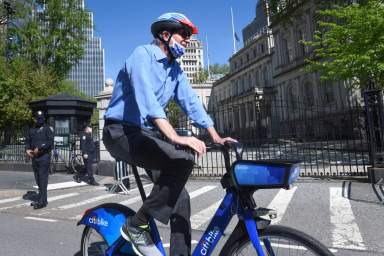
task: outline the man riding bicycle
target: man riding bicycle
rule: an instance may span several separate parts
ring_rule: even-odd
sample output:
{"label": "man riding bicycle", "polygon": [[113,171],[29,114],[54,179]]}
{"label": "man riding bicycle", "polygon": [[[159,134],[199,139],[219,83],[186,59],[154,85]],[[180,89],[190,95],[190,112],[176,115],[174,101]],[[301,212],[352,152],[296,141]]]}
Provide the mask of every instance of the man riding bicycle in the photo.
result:
{"label": "man riding bicycle", "polygon": [[198,33],[198,29],[185,15],[178,13],[165,13],[152,23],[151,31],[154,38],[153,43],[137,47],[127,60],[118,74],[110,103],[105,115],[105,124],[103,132],[103,141],[107,149],[115,158],[143,168],[147,170],[159,170],[159,172],[147,171],[154,182],[152,191],[136,214],[128,218],[121,230],[122,236],[132,243],[135,251],[142,255],[161,255],[150,237],[148,221],[152,217],[165,224],[170,221],[171,233],[170,255],[191,255],[190,199],[188,193],[184,187],[192,170],[194,161],[193,153],[178,146],[189,147],[200,156],[207,151],[204,142],[194,137],[180,137],[167,119],[164,110],[169,100],[173,98],[193,122],[200,127],[206,129],[213,142],[222,144],[226,141],[236,141],[231,138],[221,138],[213,126],[213,122],[206,112],[179,65],[176,59],[182,56],[191,36]]}

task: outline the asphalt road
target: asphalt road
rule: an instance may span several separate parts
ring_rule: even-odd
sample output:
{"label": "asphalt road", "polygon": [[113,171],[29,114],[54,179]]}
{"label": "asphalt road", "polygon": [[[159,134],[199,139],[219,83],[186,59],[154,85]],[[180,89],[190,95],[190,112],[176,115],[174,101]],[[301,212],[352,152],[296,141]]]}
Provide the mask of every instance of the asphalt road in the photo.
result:
{"label": "asphalt road", "polygon": [[[301,179],[293,189],[287,191],[274,189],[255,192],[255,199],[259,206],[270,207],[278,210],[278,220],[279,224],[299,229],[311,235],[329,247],[337,255],[353,256],[378,255],[384,255],[384,221],[383,214],[384,206],[382,202],[384,195],[382,187],[354,181]],[[107,188],[113,180],[109,178],[97,177],[101,185],[96,187],[86,185],[57,188],[49,191],[48,196],[50,201],[48,207],[38,210],[33,210],[29,205],[29,201],[20,198],[28,191],[33,190],[35,183],[32,173],[20,172],[8,172],[0,171],[0,233],[1,255],[15,256],[22,255],[59,256],[80,255],[80,241],[83,227],[75,225],[85,210],[96,205],[107,202],[117,202],[126,204],[136,211],[140,205],[140,201],[133,199],[138,197],[138,191],[134,189],[127,195],[107,192]],[[192,225],[194,230],[192,238],[194,245],[206,227],[214,207],[225,194],[218,181],[212,181],[190,180],[187,185],[187,189],[192,195]],[[67,184],[72,180],[71,176],[66,174],[55,174],[50,176],[50,186]],[[159,228],[165,244],[169,242],[169,227],[161,224]],[[233,220],[228,230],[235,226],[236,220]],[[145,191],[151,190],[149,183]]]}

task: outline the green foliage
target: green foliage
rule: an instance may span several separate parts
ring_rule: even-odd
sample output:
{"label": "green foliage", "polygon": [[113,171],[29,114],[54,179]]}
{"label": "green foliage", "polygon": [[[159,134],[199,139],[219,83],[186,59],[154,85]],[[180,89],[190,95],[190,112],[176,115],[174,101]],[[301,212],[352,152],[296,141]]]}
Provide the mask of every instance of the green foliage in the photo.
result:
{"label": "green foliage", "polygon": [[[13,2],[14,12],[9,18],[7,30],[0,34],[0,129],[9,128],[20,128],[31,120],[31,113],[28,105],[31,100],[39,99],[62,92],[67,92],[72,95],[82,97],[89,100],[90,98],[76,90],[73,84],[65,79],[73,64],[82,57],[85,40],[83,33],[84,26],[89,20],[89,16],[82,10],[77,7],[78,0],[66,0],[67,5],[63,5],[63,0],[27,0]],[[35,9],[32,16],[32,2],[45,3],[44,8]],[[4,5],[0,4],[0,15],[4,16]]]}
{"label": "green foliage", "polygon": [[384,87],[384,6],[383,1],[377,0],[367,0],[360,3],[344,6],[338,6],[331,9],[326,9],[318,12],[321,18],[318,24],[319,28],[316,32],[313,41],[304,43],[313,48],[314,58],[308,59],[309,66],[307,71],[319,71],[322,80],[338,80],[351,81],[353,86],[357,88],[366,88],[370,76],[378,87]]}
{"label": "green foliage", "polygon": [[[86,40],[83,32],[86,26],[90,22],[89,16],[78,4],[78,0],[66,0],[65,3],[61,0],[41,0],[37,1],[31,0],[26,0],[24,5],[17,5],[15,16],[13,18],[16,24],[9,27],[8,32],[9,37],[13,38],[11,48],[11,56],[16,56],[20,55],[29,60],[36,69],[47,68],[60,80],[65,79],[73,64],[77,62],[83,55],[83,46]],[[31,9],[35,9],[31,17]],[[36,1],[36,7],[32,4]]]}
{"label": "green foliage", "polygon": [[[227,64],[219,64],[215,63],[217,64],[210,65],[210,71],[211,75],[218,74],[222,74],[224,75],[229,73],[230,71],[229,65]],[[193,80],[193,83],[203,83],[207,82],[209,76],[208,71],[207,69],[201,69],[201,70],[197,72]]]}
{"label": "green foliage", "polygon": [[208,71],[204,69],[200,69],[196,74],[193,80],[193,83],[203,83],[207,81],[208,77]]}
{"label": "green foliage", "polygon": [[213,74],[224,74],[224,75],[229,73],[230,71],[229,65],[227,64],[222,64],[222,65],[215,63],[217,64],[210,65],[210,73]]}
{"label": "green foliage", "polygon": [[179,118],[180,118],[182,114],[182,110],[180,108],[174,100],[171,100],[168,104],[166,110],[167,108],[167,117],[170,123],[173,127],[178,127],[179,125]]}

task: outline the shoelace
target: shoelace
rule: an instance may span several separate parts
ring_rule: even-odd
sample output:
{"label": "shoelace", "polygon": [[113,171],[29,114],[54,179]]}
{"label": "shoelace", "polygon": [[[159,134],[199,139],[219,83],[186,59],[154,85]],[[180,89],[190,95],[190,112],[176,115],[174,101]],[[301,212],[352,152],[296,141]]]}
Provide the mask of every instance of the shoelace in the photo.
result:
{"label": "shoelace", "polygon": [[142,225],[137,227],[139,228],[138,233],[135,234],[135,237],[137,237],[137,240],[142,241],[146,244],[153,243],[152,239],[150,235],[149,225]]}

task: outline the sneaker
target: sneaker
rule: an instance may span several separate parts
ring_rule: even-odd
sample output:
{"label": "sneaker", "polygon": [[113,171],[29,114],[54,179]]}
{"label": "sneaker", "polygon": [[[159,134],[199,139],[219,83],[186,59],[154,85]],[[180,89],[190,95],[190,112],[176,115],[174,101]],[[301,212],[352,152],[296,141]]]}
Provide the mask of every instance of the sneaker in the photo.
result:
{"label": "sneaker", "polygon": [[100,184],[96,182],[94,178],[90,178],[88,182],[89,185],[97,186]]}
{"label": "sneaker", "polygon": [[47,203],[42,203],[40,202],[38,203],[34,205],[33,204],[33,209],[39,209],[43,208],[47,206]]}
{"label": "sneaker", "polygon": [[154,243],[152,239],[150,234],[149,225],[139,226],[138,227],[131,225],[131,220],[132,216],[128,217],[126,223],[122,227],[120,231],[123,238],[131,243],[134,250],[136,254],[143,256],[163,256]]}

